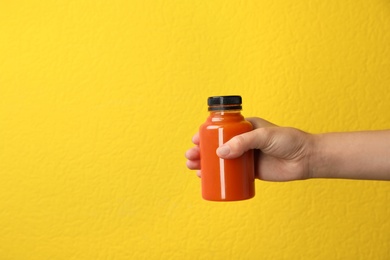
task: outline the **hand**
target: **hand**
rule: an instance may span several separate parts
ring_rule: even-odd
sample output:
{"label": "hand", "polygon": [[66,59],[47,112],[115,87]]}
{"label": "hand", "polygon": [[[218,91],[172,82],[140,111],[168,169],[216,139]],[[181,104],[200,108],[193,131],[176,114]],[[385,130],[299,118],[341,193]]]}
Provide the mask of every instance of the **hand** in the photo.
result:
{"label": "hand", "polygon": [[[255,172],[256,178],[268,181],[286,181],[306,179],[310,177],[310,156],[312,149],[312,135],[294,128],[279,127],[265,120],[258,118],[248,118],[247,120],[251,122],[254,128],[252,131],[236,136],[217,149],[216,154],[223,159],[232,159],[240,156],[245,152],[251,149],[255,149]],[[192,140],[196,146],[188,150],[185,155],[188,160],[187,165],[188,169],[197,170],[198,177],[201,173],[199,142],[199,135],[196,133]]]}

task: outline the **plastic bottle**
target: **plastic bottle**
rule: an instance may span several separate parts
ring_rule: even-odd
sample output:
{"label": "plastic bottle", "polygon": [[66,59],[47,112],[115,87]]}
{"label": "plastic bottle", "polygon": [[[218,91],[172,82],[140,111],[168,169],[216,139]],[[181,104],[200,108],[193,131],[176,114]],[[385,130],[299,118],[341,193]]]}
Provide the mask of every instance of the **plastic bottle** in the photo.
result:
{"label": "plastic bottle", "polygon": [[205,123],[201,125],[199,132],[200,142],[201,170],[202,194],[203,199],[214,201],[232,201],[250,199],[255,195],[253,150],[251,150],[243,154],[241,157],[233,159],[223,159],[218,157],[215,150],[224,143],[235,136],[252,130],[253,128],[250,122],[246,121],[241,114],[242,105],[242,100],[241,96],[215,96],[208,98],[208,109],[210,114]]}

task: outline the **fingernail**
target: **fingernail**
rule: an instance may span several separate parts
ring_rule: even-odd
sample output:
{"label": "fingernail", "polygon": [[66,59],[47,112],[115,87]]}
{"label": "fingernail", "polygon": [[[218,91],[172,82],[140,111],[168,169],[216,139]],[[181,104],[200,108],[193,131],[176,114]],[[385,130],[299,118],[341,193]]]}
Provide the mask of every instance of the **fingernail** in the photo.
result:
{"label": "fingernail", "polygon": [[228,145],[224,145],[222,146],[217,149],[217,153],[222,156],[225,156],[229,154],[230,152],[230,147]]}

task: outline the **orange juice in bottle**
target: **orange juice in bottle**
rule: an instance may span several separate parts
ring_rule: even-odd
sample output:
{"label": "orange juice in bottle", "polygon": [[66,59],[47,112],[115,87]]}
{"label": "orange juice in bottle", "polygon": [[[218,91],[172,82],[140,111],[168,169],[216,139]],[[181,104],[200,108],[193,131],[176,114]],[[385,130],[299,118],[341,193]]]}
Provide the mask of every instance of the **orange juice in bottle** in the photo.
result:
{"label": "orange juice in bottle", "polygon": [[238,158],[232,159],[223,159],[218,157],[215,150],[234,136],[253,130],[253,128],[250,122],[246,121],[241,114],[242,104],[242,100],[241,96],[215,96],[208,98],[208,109],[210,114],[205,123],[201,125],[199,132],[200,142],[201,170],[202,196],[205,200],[218,201],[233,201],[249,199],[255,195],[253,150],[248,151]]}

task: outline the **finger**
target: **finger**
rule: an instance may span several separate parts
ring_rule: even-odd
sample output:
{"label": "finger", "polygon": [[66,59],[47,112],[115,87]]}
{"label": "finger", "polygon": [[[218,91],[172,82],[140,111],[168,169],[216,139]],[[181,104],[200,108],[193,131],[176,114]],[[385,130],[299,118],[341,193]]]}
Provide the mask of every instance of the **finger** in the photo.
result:
{"label": "finger", "polygon": [[196,173],[199,178],[201,178],[201,170],[197,170]]}
{"label": "finger", "polygon": [[265,127],[271,127],[276,126],[276,125],[268,121],[261,118],[255,117],[250,117],[245,119],[250,122],[252,125],[254,129]]}
{"label": "finger", "polygon": [[196,145],[199,145],[199,133],[196,133],[192,138],[192,142]]}
{"label": "finger", "polygon": [[222,158],[227,159],[231,159],[236,158],[240,156],[247,151],[253,149],[265,149],[270,143],[270,134],[269,128],[259,128],[254,130],[234,137],[224,144],[217,149],[217,155]]}
{"label": "finger", "polygon": [[200,170],[200,160],[187,160],[186,165],[189,169],[194,170]]}
{"label": "finger", "polygon": [[200,158],[200,150],[198,146],[194,147],[193,147],[186,151],[185,156],[188,160],[199,160]]}

